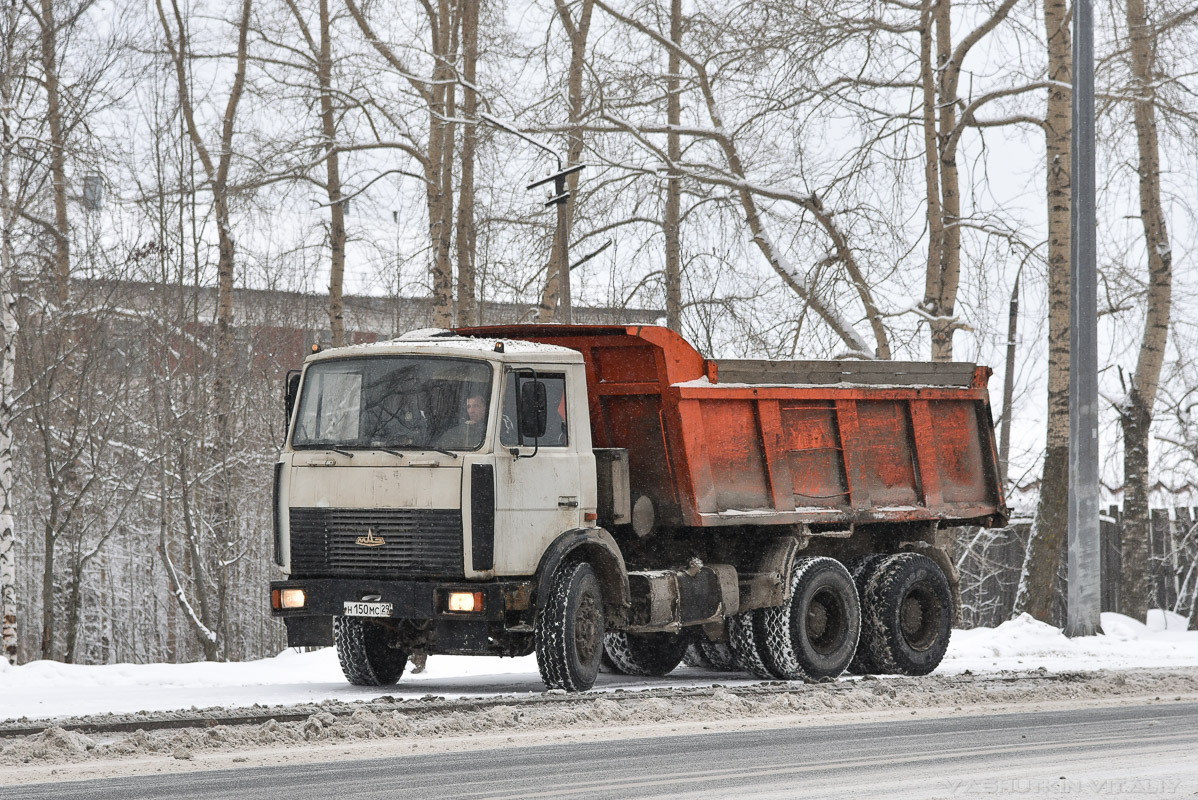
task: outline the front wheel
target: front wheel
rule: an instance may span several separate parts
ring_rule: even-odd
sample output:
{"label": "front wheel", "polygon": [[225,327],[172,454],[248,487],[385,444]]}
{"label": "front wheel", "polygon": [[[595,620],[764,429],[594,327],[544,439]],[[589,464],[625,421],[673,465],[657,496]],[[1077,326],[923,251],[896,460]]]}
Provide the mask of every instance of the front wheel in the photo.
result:
{"label": "front wheel", "polygon": [[535,620],[535,646],[539,670],[546,688],[574,692],[588,690],[594,685],[602,658],[605,617],[601,584],[593,568],[583,561],[562,566],[555,577],[549,596]]}
{"label": "front wheel", "polygon": [[334,622],[335,645],[344,675],[351,684],[362,686],[388,686],[396,683],[406,667],[408,655],[405,651],[390,647],[392,632],[378,620],[353,617],[335,617]]}

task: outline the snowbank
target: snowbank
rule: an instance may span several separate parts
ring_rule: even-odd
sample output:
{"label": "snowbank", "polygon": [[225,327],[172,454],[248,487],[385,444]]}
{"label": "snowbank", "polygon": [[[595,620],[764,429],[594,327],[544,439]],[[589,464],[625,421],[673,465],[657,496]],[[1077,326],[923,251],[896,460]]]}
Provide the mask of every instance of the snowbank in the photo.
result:
{"label": "snowbank", "polygon": [[[57,718],[67,716],[214,707],[242,707],[310,703],[325,700],[364,700],[388,694],[395,697],[509,695],[543,692],[534,656],[518,658],[434,656],[429,659],[426,673],[405,676],[397,686],[378,689],[351,687],[343,679],[334,650],[327,649],[309,653],[286,651],[275,657],[251,662],[85,666],[38,661],[13,668],[0,660],[0,682],[5,688],[0,720]],[[1118,614],[1102,614],[1102,636],[1067,639],[1059,629],[1025,615],[992,629],[955,630],[946,658],[936,674],[945,675],[1045,668],[1051,672],[1164,667],[1198,667],[1198,631],[1187,631],[1184,617],[1154,610],[1147,625]],[[714,679],[725,685],[752,684],[750,678],[682,667],[665,679],[644,679],[601,674],[598,691],[665,686],[710,686]]]}
{"label": "snowbank", "polygon": [[1150,612],[1147,625],[1122,614],[1106,613],[1101,614],[1102,635],[1069,639],[1060,629],[1038,621],[1026,614],[996,627],[954,631],[947,655],[937,674],[950,674],[968,670],[982,672],[1003,669],[1023,670],[1043,667],[1051,671],[1198,666],[1198,631],[1186,631],[1187,619],[1176,614],[1155,610]]}

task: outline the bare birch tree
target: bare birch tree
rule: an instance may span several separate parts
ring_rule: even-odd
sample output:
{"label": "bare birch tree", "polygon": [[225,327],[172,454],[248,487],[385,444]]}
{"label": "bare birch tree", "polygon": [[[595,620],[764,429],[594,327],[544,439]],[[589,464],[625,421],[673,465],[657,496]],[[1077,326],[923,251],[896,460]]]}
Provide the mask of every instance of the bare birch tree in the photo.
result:
{"label": "bare birch tree", "polygon": [[479,141],[478,126],[478,109],[477,70],[479,43],[479,22],[481,1],[465,0],[461,10],[461,53],[462,57],[461,80],[463,97],[462,110],[463,123],[461,142],[458,209],[455,239],[457,252],[457,324],[464,326],[479,324],[476,269],[477,239],[475,201],[475,164]]}
{"label": "bare birch tree", "polygon": [[16,268],[14,239],[18,220],[18,197],[13,185],[21,123],[18,105],[23,92],[18,80],[31,54],[21,2],[6,0],[0,10],[0,653],[10,662],[15,662],[18,654],[18,618],[17,613],[15,520],[14,516],[13,427],[16,393],[16,340],[19,330],[16,312]]}
{"label": "bare birch tree", "polygon": [[[957,160],[963,129],[977,123],[977,114],[987,103],[1039,87],[1026,86],[986,93],[965,103],[958,93],[964,63],[973,48],[998,27],[1015,5],[1016,0],[1005,0],[977,26],[958,42],[953,42],[953,0],[922,0],[920,23],[920,48],[922,103],[925,151],[928,232],[928,256],[923,310],[929,319],[932,361],[949,361],[953,360],[953,332],[960,328],[955,309],[961,277],[962,221],[960,178]],[[932,49],[933,39],[935,43],[934,64]]]}
{"label": "bare birch tree", "polygon": [[[1156,102],[1157,86],[1160,74],[1156,55],[1163,41],[1150,17],[1144,0],[1126,0],[1127,44],[1132,80],[1130,94],[1135,98],[1133,114],[1137,148],[1136,170],[1138,175],[1140,213],[1148,271],[1144,328],[1135,368],[1122,405],[1118,408],[1124,443],[1124,490],[1121,591],[1122,613],[1137,619],[1146,619],[1150,591],[1148,571],[1150,521],[1149,496],[1149,436],[1167,341],[1172,299],[1172,252],[1162,200],[1160,148]],[[1156,15],[1164,22],[1169,23],[1168,15]]]}
{"label": "bare birch tree", "polygon": [[[682,332],[681,245],[681,199],[682,193],[681,178],[672,171],[667,180],[665,211],[663,223],[665,243],[665,289],[667,326],[676,332]],[[682,47],[683,25],[681,0],[671,0],[670,15],[670,41],[673,46],[668,50],[667,99],[667,124],[670,130],[667,136],[667,155],[671,164],[678,164],[682,159],[681,136],[678,130],[681,124],[681,59],[679,53]]]}
{"label": "bare birch tree", "polygon": [[1015,604],[1015,612],[1026,612],[1043,621],[1051,620],[1067,524],[1068,448],[1069,444],[1070,256],[1071,235],[1070,226],[1071,188],[1070,184],[1072,51],[1068,8],[1065,0],[1044,0],[1043,11],[1048,53],[1048,87],[1045,123],[1047,191],[1049,306],[1048,345],[1047,438],[1038,502]]}
{"label": "bare birch tree", "polygon": [[[672,164],[667,152],[642,138],[641,143],[657,155],[670,170],[685,170],[687,175],[702,184],[727,188],[738,201],[753,242],[778,276],[828,327],[855,357],[890,359],[891,355],[889,336],[880,310],[847,236],[837,220],[835,211],[826,207],[818,192],[800,193],[761,185],[750,179],[734,127],[726,124],[722,104],[717,93],[710,60],[674,44],[667,35],[646,22],[617,10],[603,0],[595,0],[595,4],[614,19],[638,32],[657,46],[676,54],[692,73],[701,104],[711,126],[682,132],[712,142],[722,157],[724,164]],[[790,203],[808,213],[828,240],[826,263],[842,267],[859,300],[874,337],[875,346],[871,347],[816,283],[814,273],[804,275],[786,256],[769,230],[761,203],[771,201]],[[641,127],[641,133],[669,133],[666,129]],[[607,114],[608,122],[631,128],[624,121]]]}
{"label": "bare birch tree", "polygon": [[[421,165],[424,182],[431,258],[430,269],[434,326],[449,328],[453,325],[454,313],[453,300],[454,278],[451,258],[454,226],[453,178],[456,126],[454,115],[457,88],[455,68],[458,52],[461,8],[455,0],[432,0],[422,4],[427,31],[426,51],[432,63],[427,75],[418,74],[400,55],[401,51],[380,37],[358,0],[346,0],[347,7],[368,43],[418,97],[428,121],[427,136],[422,142],[406,135],[407,141],[375,144],[396,147],[416,159]],[[394,113],[376,104],[375,111],[388,119],[394,129],[405,135],[410,128]]]}
{"label": "bare birch tree", "polygon": [[[177,1],[172,0],[169,15],[161,0],[154,0],[166,47],[175,74],[179,106],[191,144],[202,165],[208,189],[211,193],[218,240],[218,295],[216,313],[216,368],[213,387],[216,406],[216,460],[221,466],[215,477],[222,487],[218,495],[214,526],[218,538],[228,539],[234,512],[230,470],[227,462],[232,446],[232,395],[228,367],[233,364],[233,299],[235,254],[230,203],[231,199],[230,175],[235,151],[233,139],[237,130],[239,105],[246,81],[252,0],[242,0],[234,27],[236,34],[235,66],[219,126],[217,157],[213,157],[200,123],[192,93],[190,72],[195,55],[192,50],[186,21]],[[217,658],[218,650],[205,644],[206,657]],[[182,602],[180,585],[175,581],[175,589]],[[197,625],[197,635],[205,636]]]}

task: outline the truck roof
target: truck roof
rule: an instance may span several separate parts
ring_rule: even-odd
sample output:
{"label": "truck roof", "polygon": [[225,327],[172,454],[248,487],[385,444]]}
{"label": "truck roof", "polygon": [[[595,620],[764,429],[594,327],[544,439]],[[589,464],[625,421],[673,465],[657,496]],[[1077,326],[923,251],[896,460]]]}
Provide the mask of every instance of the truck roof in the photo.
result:
{"label": "truck roof", "polygon": [[308,356],[307,362],[351,357],[419,354],[479,358],[499,361],[517,359],[523,361],[570,362],[582,362],[582,355],[577,350],[557,345],[499,336],[483,337],[459,335],[452,331],[432,328],[408,332],[394,339],[325,350]]}

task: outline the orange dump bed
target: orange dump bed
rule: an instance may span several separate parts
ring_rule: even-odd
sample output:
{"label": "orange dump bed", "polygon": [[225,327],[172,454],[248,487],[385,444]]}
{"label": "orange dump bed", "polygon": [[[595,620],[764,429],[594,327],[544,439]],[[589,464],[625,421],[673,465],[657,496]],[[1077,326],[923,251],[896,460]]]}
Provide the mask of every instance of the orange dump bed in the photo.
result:
{"label": "orange dump bed", "polygon": [[633,494],[650,496],[661,523],[687,526],[856,523],[942,520],[957,524],[1003,524],[1007,516],[1000,483],[987,388],[990,368],[958,363],[806,361],[729,361],[705,359],[679,335],[659,326],[519,325],[461,329],[459,333],[551,343],[580,351],[585,358],[594,448],[627,448]]}

